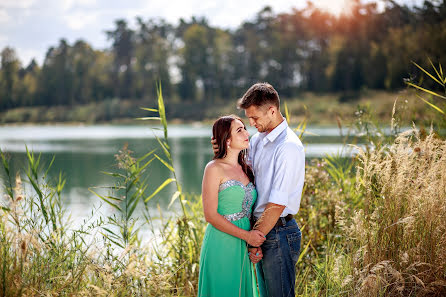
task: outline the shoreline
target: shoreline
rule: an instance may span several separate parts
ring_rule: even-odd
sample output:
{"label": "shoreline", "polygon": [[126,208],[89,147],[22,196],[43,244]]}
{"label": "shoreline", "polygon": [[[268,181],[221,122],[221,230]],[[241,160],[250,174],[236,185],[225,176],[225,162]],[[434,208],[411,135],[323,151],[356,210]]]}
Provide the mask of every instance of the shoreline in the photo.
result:
{"label": "shoreline", "polygon": [[[433,120],[436,113],[423,102],[417,98],[414,92],[409,90],[395,91],[379,91],[367,90],[360,93],[355,101],[340,102],[339,98],[340,94],[333,93],[329,94],[303,93],[299,97],[282,99],[282,114],[285,115],[285,104],[287,105],[291,120],[290,125],[295,126],[305,120],[307,125],[324,127],[333,126],[345,126],[362,119],[391,124],[393,106],[397,101],[396,112],[402,115],[407,114],[413,115],[411,120],[419,121],[425,124]],[[139,106],[148,105],[156,105],[146,102],[114,99],[86,105],[45,107],[41,106],[31,107],[21,107],[0,112],[0,127],[35,126],[80,126],[103,125],[145,125],[159,122],[155,120],[145,121],[137,119],[142,117],[153,116],[150,112],[141,110]],[[166,102],[166,116],[170,125],[201,125],[212,124],[215,119],[222,115],[233,113],[245,118],[243,111],[237,109],[234,102],[221,102],[211,105],[199,102],[178,102],[170,103]]]}

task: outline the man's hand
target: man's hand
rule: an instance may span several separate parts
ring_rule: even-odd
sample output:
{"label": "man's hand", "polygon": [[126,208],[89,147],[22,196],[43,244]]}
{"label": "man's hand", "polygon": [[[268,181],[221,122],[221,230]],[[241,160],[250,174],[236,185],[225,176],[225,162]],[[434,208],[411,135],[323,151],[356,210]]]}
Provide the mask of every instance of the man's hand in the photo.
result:
{"label": "man's hand", "polygon": [[263,258],[263,254],[261,248],[259,247],[255,247],[253,248],[249,248],[248,251],[249,257],[252,263],[256,264],[257,263]]}
{"label": "man's hand", "polygon": [[218,146],[216,141],[212,136],[211,141],[211,142],[214,154],[218,154],[219,150],[218,151]]}

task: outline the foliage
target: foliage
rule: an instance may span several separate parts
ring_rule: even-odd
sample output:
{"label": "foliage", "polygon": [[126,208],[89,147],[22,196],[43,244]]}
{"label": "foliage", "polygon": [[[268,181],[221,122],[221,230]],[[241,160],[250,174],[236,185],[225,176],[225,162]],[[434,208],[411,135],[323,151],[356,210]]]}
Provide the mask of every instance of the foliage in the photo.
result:
{"label": "foliage", "polygon": [[[116,245],[124,249],[131,245],[137,245],[138,241],[138,231],[137,220],[132,216],[135,210],[141,200],[145,199],[144,195],[148,186],[147,181],[143,176],[145,171],[148,166],[156,157],[153,157],[146,161],[155,151],[149,152],[140,158],[135,159],[131,156],[131,152],[126,145],[119,152],[119,154],[115,155],[118,167],[123,172],[104,172],[104,174],[110,175],[118,180],[114,186],[102,187],[112,191],[106,195],[97,194],[92,188],[88,189],[116,210],[119,215],[112,215],[108,216],[108,224],[119,229],[119,234],[116,230],[112,230],[109,226],[103,227],[104,233],[102,233],[107,239]],[[157,191],[163,188],[168,183],[164,183]]]}
{"label": "foliage", "polygon": [[[423,92],[424,94],[429,96],[433,99],[434,98],[439,99],[446,100],[446,77],[443,71],[441,64],[440,63],[437,69],[434,65],[430,59],[429,60],[430,64],[432,67],[435,73],[431,73],[426,70],[422,67],[417,64],[418,63],[413,62],[413,64],[421,70],[425,74],[442,88],[443,95],[433,90],[427,89],[423,87],[412,82],[406,82],[408,86],[412,87]],[[427,105],[431,107],[436,111],[442,114],[444,122],[446,122],[446,116],[445,112],[446,112],[445,104],[437,104],[433,103],[429,100],[417,94],[417,97],[427,104]]]}

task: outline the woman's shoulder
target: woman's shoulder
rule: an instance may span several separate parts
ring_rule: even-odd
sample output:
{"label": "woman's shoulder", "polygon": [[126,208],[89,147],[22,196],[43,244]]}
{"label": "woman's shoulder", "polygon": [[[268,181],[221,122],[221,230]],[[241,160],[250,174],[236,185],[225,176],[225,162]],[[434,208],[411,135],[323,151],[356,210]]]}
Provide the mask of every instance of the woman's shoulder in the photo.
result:
{"label": "woman's shoulder", "polygon": [[217,160],[213,160],[209,162],[208,162],[205,168],[205,172],[206,171],[210,173],[220,173],[224,170],[223,163],[222,163]]}
{"label": "woman's shoulder", "polygon": [[206,179],[216,180],[220,181],[224,175],[224,170],[223,165],[222,163],[217,161],[218,160],[213,160],[208,163],[207,164],[204,170],[204,175]]}

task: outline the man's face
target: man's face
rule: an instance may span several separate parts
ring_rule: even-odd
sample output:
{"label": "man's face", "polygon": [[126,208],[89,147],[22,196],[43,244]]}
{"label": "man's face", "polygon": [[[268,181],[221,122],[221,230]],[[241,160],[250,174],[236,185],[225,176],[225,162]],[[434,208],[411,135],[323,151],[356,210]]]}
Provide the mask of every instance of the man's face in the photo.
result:
{"label": "man's face", "polygon": [[268,132],[271,125],[272,119],[272,115],[270,111],[270,107],[266,106],[264,106],[258,107],[253,105],[245,109],[245,114],[246,116],[249,120],[250,126],[255,126],[258,131],[262,133],[263,132]]}

